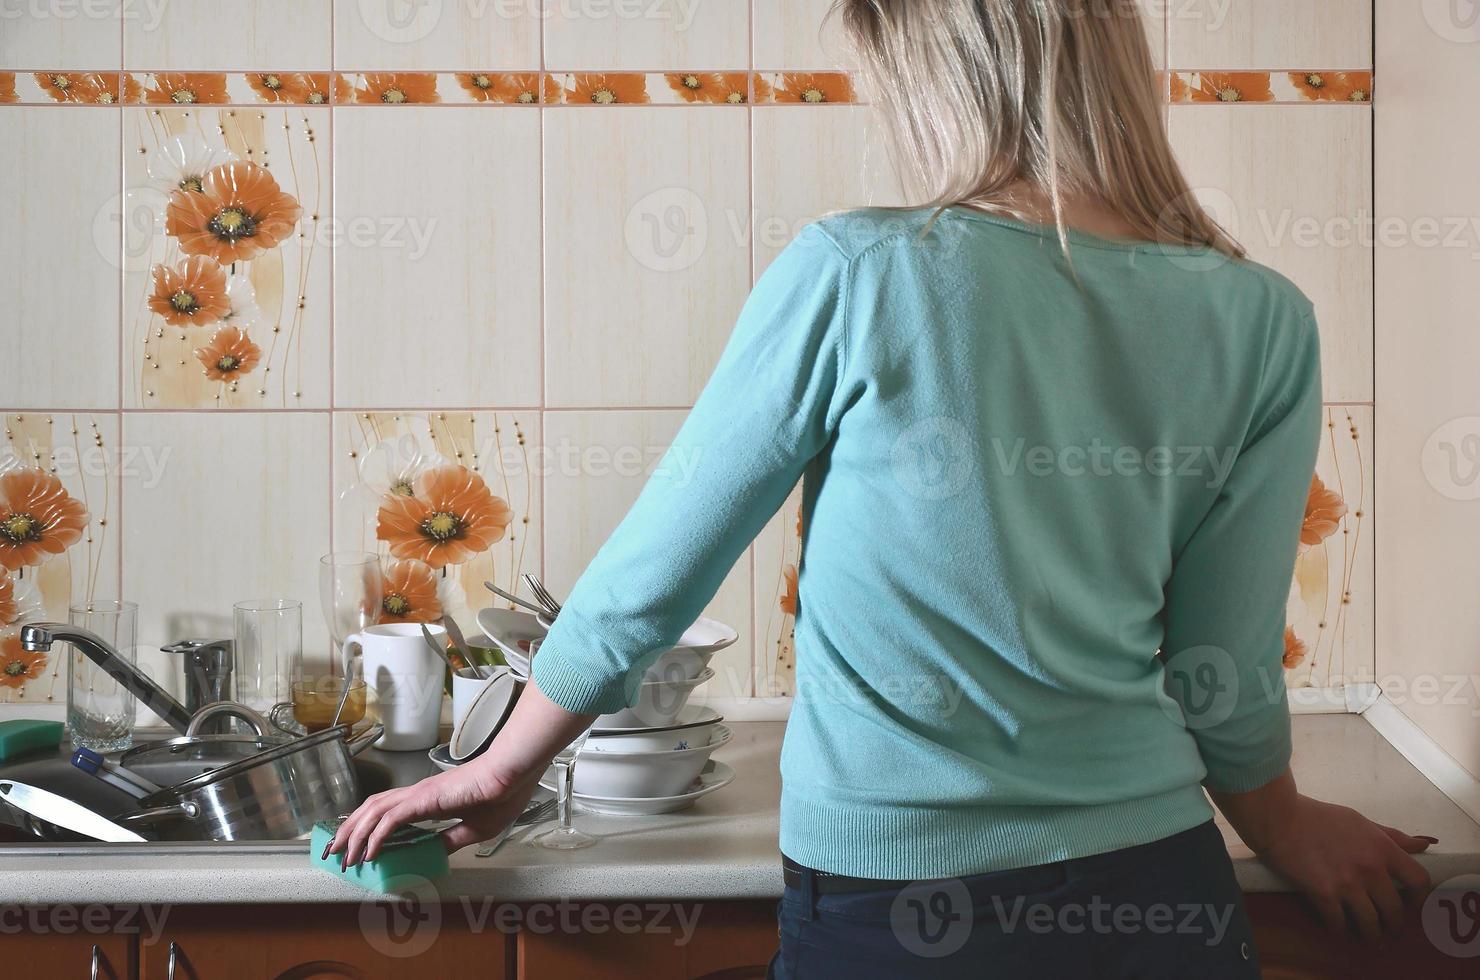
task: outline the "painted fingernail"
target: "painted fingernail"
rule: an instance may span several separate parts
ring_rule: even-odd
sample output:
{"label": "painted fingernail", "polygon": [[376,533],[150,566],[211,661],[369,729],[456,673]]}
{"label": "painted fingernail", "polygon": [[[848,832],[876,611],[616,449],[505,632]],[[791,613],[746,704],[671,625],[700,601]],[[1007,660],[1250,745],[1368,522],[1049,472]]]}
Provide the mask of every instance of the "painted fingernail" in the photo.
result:
{"label": "painted fingernail", "polygon": [[334,845],[333,838],[327,842],[321,854],[320,861],[327,860],[327,859]]}
{"label": "painted fingernail", "polygon": [[1416,835],[1416,839],[1422,840],[1434,844],[1440,843],[1437,838],[1425,835]]}

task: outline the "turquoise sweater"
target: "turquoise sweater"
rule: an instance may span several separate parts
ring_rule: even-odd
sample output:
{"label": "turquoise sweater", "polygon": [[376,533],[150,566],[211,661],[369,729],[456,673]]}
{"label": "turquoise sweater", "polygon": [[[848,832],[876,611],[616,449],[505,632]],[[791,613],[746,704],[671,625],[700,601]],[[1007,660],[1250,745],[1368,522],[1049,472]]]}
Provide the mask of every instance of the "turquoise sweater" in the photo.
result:
{"label": "turquoise sweater", "polygon": [[891,879],[955,876],[1089,855],[1159,839],[1206,821],[1212,813],[1201,787],[1246,792],[1282,773],[1291,752],[1282,665],[1285,602],[1320,431],[1319,352],[1311,305],[1291,283],[1265,268],[1201,250],[1073,235],[1067,263],[1052,230],[954,209],[928,228],[924,212],[857,212],[811,225],[772,265],[754,289],[717,368],[670,450],[683,466],[661,467],[580,580],[533,666],[539,689],[571,711],[610,711],[632,700],[642,670],[696,618],[754,537],[804,476],[804,536],[796,627],[796,693],[782,755],[781,849],[821,871]]}

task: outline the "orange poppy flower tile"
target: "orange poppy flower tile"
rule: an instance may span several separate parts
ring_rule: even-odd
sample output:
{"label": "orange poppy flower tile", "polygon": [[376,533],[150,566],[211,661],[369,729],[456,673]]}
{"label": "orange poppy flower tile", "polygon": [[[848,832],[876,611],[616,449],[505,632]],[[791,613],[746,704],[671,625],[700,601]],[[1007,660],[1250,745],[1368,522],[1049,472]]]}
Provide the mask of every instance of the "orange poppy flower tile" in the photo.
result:
{"label": "orange poppy flower tile", "polygon": [[227,76],[223,73],[152,73],[141,77],[141,102],[152,105],[226,104],[232,101],[227,88]]}
{"label": "orange poppy flower tile", "polygon": [[468,72],[455,74],[456,92],[451,93],[448,101],[510,105],[537,105],[541,103],[544,89],[540,72],[521,73]]}
{"label": "orange poppy flower tile", "polygon": [[[125,405],[146,408],[310,408],[328,405],[328,242],[321,220],[328,205],[328,109],[296,104],[277,107],[128,110],[125,114],[125,185],[132,212],[146,216],[125,227]],[[271,92],[298,99],[318,90],[332,99],[332,78],[297,76]]]}
{"label": "orange poppy flower tile", "polygon": [[1297,97],[1307,101],[1365,103],[1372,102],[1372,73],[1364,71],[1302,71],[1286,73],[1286,77],[1297,93]]}
{"label": "orange poppy flower tile", "polygon": [[18,102],[19,98],[16,91],[15,72],[0,72],[0,104],[12,104]]}
{"label": "orange poppy flower tile", "polygon": [[1308,70],[1295,72],[1170,72],[1169,96],[1172,103],[1271,103],[1324,102],[1366,104],[1372,100],[1372,73],[1368,71],[1323,71]]}
{"label": "orange poppy flower tile", "polygon": [[649,77],[640,73],[568,73],[554,76],[560,89],[560,101],[568,105],[609,105],[646,104],[652,101],[649,91]]}
{"label": "orange poppy flower tile", "polygon": [[784,73],[770,73],[760,76],[766,88],[766,96],[763,100],[758,89],[756,101],[802,104],[848,104],[856,101],[854,89],[849,74],[842,72],[827,72],[801,73],[788,72]]}
{"label": "orange poppy flower tile", "polygon": [[356,76],[354,87],[354,101],[358,104],[402,105],[407,104],[433,104],[441,101],[436,73],[397,72],[393,73],[367,73]]}
{"label": "orange poppy flower tile", "polygon": [[662,101],[692,104],[744,105],[751,103],[750,74],[745,72],[713,73],[692,73],[672,73],[661,76],[662,87],[650,85],[649,89],[663,93]]}

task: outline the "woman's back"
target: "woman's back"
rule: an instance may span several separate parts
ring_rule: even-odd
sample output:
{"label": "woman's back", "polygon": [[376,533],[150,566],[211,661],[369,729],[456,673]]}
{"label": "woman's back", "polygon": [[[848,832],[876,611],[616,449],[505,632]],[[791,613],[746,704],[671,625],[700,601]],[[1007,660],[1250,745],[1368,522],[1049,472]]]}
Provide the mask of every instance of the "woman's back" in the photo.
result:
{"label": "woman's back", "polygon": [[[715,585],[805,471],[803,554],[797,620],[797,694],[783,759],[782,851],[811,867],[860,876],[905,879],[964,874],[1081,856],[1158,839],[1204,822],[1211,814],[1198,783],[1227,789],[1267,781],[1286,764],[1281,607],[1318,434],[1319,357],[1309,303],[1277,274],[1205,249],[1072,236],[1068,263],[1053,231],[953,208],[932,221],[930,212],[862,211],[810,226],[762,278],[714,375],[661,470],[570,597],[587,622],[562,618],[546,643],[562,652],[535,679],[551,698],[607,669],[612,650],[659,649],[697,614]],[[1198,659],[1187,709],[1164,697],[1160,648]],[[665,567],[640,556],[682,552],[688,559]]]}

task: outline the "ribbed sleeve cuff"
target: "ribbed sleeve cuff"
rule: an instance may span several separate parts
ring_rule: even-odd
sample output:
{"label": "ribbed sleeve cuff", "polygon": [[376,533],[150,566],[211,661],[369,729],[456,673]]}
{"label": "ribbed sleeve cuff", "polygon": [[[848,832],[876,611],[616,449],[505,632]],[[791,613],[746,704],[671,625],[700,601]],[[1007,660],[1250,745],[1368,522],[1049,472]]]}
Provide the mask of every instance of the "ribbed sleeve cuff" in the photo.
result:
{"label": "ribbed sleeve cuff", "polygon": [[1224,793],[1245,793],[1258,789],[1278,777],[1288,768],[1291,757],[1291,747],[1288,735],[1276,749],[1257,762],[1235,766],[1213,765],[1205,762],[1208,773],[1202,784],[1210,791]]}

